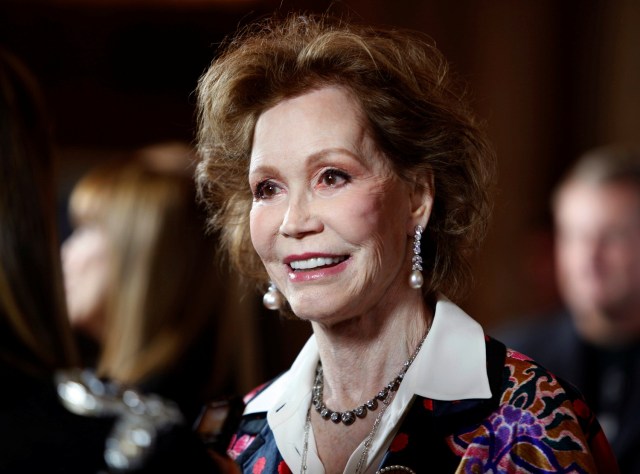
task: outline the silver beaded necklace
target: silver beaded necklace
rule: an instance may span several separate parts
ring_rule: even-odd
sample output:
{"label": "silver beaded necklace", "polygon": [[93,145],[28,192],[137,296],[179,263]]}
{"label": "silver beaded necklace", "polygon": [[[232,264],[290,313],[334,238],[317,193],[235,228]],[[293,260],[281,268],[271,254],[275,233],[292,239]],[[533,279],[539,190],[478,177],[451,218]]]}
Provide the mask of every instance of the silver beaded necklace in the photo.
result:
{"label": "silver beaded necklace", "polygon": [[[330,419],[336,424],[341,421],[346,425],[350,425],[355,421],[355,417],[364,418],[367,409],[371,411],[377,409],[377,402],[374,408],[369,407],[370,400],[356,409],[345,412],[336,412],[328,409],[322,400],[323,386],[322,366],[319,360],[316,372],[316,377],[313,390],[312,400],[307,412],[304,431],[303,451],[301,461],[301,474],[307,474],[307,462],[309,438],[311,427],[311,409],[313,405],[323,419]],[[413,353],[404,363],[398,375],[377,394],[372,400],[380,400],[383,406],[375,419],[371,430],[365,440],[363,450],[356,467],[356,474],[363,474],[371,446],[383,416],[394,397],[407,371],[417,356],[430,330],[430,323],[425,333]],[[364,407],[364,415],[358,415],[359,409]],[[346,415],[347,421],[344,420],[346,412],[352,415]]]}

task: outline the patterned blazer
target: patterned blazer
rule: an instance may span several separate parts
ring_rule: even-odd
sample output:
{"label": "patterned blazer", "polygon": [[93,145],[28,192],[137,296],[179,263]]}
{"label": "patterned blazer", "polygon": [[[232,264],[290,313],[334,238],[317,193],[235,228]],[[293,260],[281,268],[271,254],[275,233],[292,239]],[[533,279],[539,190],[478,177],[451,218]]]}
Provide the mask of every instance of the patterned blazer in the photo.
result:
{"label": "patterned blazer", "polygon": [[[402,466],[403,472],[427,473],[599,473],[614,474],[620,472],[608,443],[596,419],[576,389],[551,374],[529,358],[506,348],[502,343],[487,337],[486,344],[488,373],[493,398],[484,400],[439,401],[416,396],[386,452],[377,472],[394,472],[390,466]],[[228,452],[241,467],[242,472],[248,474],[273,473],[283,474],[291,472],[279,452],[264,412],[245,415],[236,434],[232,439]],[[262,387],[254,396],[266,387]]]}

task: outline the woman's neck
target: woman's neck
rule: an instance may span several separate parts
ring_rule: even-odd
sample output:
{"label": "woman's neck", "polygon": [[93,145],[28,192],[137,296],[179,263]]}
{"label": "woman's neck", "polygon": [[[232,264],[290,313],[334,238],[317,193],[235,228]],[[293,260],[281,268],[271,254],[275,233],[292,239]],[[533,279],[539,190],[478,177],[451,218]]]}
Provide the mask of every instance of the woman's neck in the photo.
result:
{"label": "woman's neck", "polygon": [[406,360],[411,356],[427,331],[434,313],[420,297],[396,307],[391,311],[379,311],[361,315],[331,326],[313,323],[323,370],[324,382],[324,402],[333,410],[350,410],[370,399],[393,379],[397,376]]}

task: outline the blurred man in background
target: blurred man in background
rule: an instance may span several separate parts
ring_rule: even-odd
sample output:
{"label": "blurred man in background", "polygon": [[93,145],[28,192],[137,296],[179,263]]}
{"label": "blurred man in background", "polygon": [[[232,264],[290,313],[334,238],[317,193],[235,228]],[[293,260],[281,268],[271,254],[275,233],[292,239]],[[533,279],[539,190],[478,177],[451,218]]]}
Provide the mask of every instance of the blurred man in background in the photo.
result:
{"label": "blurred man in background", "polygon": [[559,290],[566,308],[552,318],[539,319],[531,324],[497,334],[507,345],[534,358],[553,372],[578,386],[596,412],[618,458],[623,473],[640,473],[640,148],[620,147],[607,147],[593,150],[581,157],[555,191],[552,203],[555,222],[555,256]]}

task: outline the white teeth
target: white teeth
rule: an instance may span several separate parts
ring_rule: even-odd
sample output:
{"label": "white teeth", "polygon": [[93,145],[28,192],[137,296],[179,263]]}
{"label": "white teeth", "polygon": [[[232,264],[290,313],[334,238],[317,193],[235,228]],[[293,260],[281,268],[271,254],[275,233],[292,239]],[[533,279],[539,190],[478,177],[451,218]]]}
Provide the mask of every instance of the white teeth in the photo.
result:
{"label": "white teeth", "polygon": [[311,258],[306,260],[292,261],[290,264],[291,268],[295,270],[306,270],[310,269],[339,263],[344,260],[344,257],[340,257],[330,258],[318,257],[320,258]]}

